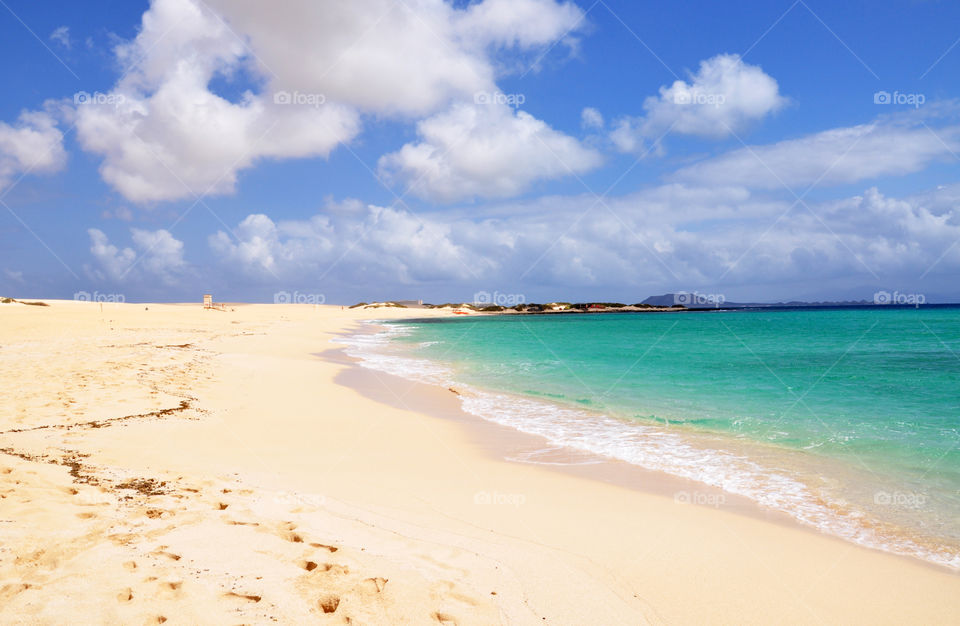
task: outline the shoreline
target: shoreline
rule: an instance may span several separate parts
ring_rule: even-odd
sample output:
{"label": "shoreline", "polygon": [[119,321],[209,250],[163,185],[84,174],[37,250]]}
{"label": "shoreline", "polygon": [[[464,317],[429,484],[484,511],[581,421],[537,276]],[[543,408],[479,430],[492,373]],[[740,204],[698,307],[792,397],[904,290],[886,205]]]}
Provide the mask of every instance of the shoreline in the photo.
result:
{"label": "shoreline", "polygon": [[[52,302],[50,307],[16,307],[0,312],[0,364],[12,403],[0,415],[0,495],[5,496],[0,533],[0,620],[53,623],[79,614],[92,621],[227,623],[307,620],[478,624],[681,623],[726,622],[861,623],[950,622],[960,611],[960,577],[914,560],[874,551],[800,528],[713,507],[678,504],[667,494],[647,493],[578,474],[605,469],[593,464],[571,468],[505,461],[489,453],[509,432],[436,417],[420,405],[397,408],[347,386],[352,365],[314,356],[338,347],[329,342],[362,319],[383,318],[383,310],[361,313],[293,305],[252,305],[221,314],[178,305],[120,306],[100,314],[94,304]],[[429,396],[447,410],[459,409],[453,393],[435,389]],[[193,399],[184,413],[158,414],[186,396]],[[376,394],[407,393],[366,379]],[[89,425],[125,416],[103,428]]]}
{"label": "shoreline", "polygon": [[[327,352],[316,354],[319,358],[350,366],[336,377],[335,382],[351,389],[376,402],[419,413],[440,420],[453,422],[467,431],[469,440],[491,460],[511,464],[525,464],[633,490],[643,494],[674,499],[678,492],[693,493],[706,497],[722,496],[724,501],[720,507],[749,517],[844,541],[802,524],[784,512],[765,508],[750,498],[726,492],[719,488],[693,480],[592,453],[579,451],[551,444],[546,438],[488,420],[463,410],[454,390],[363,367],[356,358],[343,354],[343,348],[335,348]],[[939,571],[948,568],[905,555],[893,555],[929,566]],[[549,460],[539,461],[521,457],[541,454]],[[714,505],[691,503],[695,506],[710,506]]]}
{"label": "shoreline", "polygon": [[[841,528],[826,529],[808,522],[795,512],[766,505],[752,497],[728,491],[718,486],[661,469],[653,468],[596,452],[549,441],[545,436],[523,430],[520,426],[503,424],[493,419],[468,411],[459,400],[460,392],[440,384],[365,365],[362,358],[347,354],[357,346],[345,345],[317,356],[332,358],[334,353],[343,353],[340,362],[353,366],[353,375],[343,374],[337,379],[381,402],[398,406],[389,394],[371,392],[371,375],[382,387],[391,385],[421,390],[418,395],[451,391],[458,397],[441,411],[434,403],[421,400],[415,408],[435,417],[462,423],[477,438],[491,439],[488,429],[495,429],[501,433],[488,447],[487,452],[493,458],[507,462],[530,463],[636,490],[647,494],[666,495],[676,500],[694,498],[698,505],[732,510],[751,517],[789,526],[863,548],[902,558],[954,575],[960,575],[960,569],[934,557],[940,544],[925,545],[932,539],[914,537],[909,530],[891,524],[885,528],[876,526],[878,534],[874,539],[861,541],[844,535]],[[751,459],[755,453],[806,457],[803,452],[756,442],[729,441],[736,446],[735,454]],[[357,335],[376,335],[371,326],[390,331],[389,325],[368,320],[342,335],[344,339]],[[544,463],[515,457],[536,454],[543,449],[553,449],[554,460]],[[679,437],[691,439],[688,443],[711,450],[710,443],[693,439],[705,435],[695,431],[681,432]],[[841,460],[827,458],[804,458],[805,463],[819,465],[824,463],[843,468]],[[479,393],[511,397],[517,394],[489,389],[478,389]],[[545,405],[557,404],[543,398],[521,397]],[[423,318],[405,318],[390,321],[415,323]],[[601,412],[585,411],[601,418],[615,419]],[[922,557],[919,550],[930,550],[931,558]]]}

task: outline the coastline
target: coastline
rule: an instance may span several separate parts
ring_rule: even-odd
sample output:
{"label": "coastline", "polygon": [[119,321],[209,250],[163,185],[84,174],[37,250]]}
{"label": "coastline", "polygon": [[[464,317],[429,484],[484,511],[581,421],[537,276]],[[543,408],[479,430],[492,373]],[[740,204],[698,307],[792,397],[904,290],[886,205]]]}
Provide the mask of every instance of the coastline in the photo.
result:
{"label": "coastline", "polygon": [[[647,492],[577,474],[597,466],[566,468],[504,461],[495,454],[507,434],[434,415],[421,405],[397,406],[349,386],[351,365],[314,357],[335,347],[329,341],[360,320],[386,317],[383,310],[356,312],[303,305],[242,305],[230,314],[169,305],[122,305],[99,314],[93,304],[52,302],[50,307],[3,309],[4,392],[18,400],[4,411],[0,439],[0,493],[5,494],[0,557],[0,616],[5,621],[48,622],[78,614],[104,620],[235,623],[326,619],[381,623],[387,616],[440,623],[582,623],[823,622],[870,623],[949,622],[960,612],[960,577],[919,562],[859,547],[809,530],[707,506],[679,505],[666,493]],[[458,408],[454,394],[436,389],[438,406]],[[184,414],[150,415],[177,405],[189,396]],[[88,424],[124,417],[105,428]],[[391,316],[410,317],[410,311],[390,311]]]}
{"label": "coastline", "polygon": [[[375,402],[414,412],[436,419],[454,422],[467,432],[469,441],[490,460],[545,468],[579,478],[602,482],[646,494],[675,499],[678,493],[695,494],[713,503],[700,505],[732,511],[754,518],[817,534],[816,530],[801,524],[783,512],[765,508],[752,500],[691,479],[645,468],[616,459],[556,446],[543,437],[490,421],[464,410],[454,389],[447,389],[434,385],[364,368],[356,358],[344,355],[341,347],[317,355],[330,361],[349,365],[335,379],[335,383],[348,387]],[[925,565],[942,572],[942,566],[920,561]]]}
{"label": "coastline", "polygon": [[[838,459],[814,455],[764,442],[743,440],[683,427],[642,424],[595,410],[571,406],[546,397],[463,383],[448,365],[406,350],[405,341],[393,347],[395,337],[409,333],[406,324],[429,321],[418,318],[359,325],[340,339],[353,364],[387,379],[394,377],[443,389],[456,387],[460,412],[482,423],[497,425],[541,443],[516,454],[499,451],[497,458],[563,467],[571,464],[570,455],[586,458],[588,464],[622,465],[640,472],[630,481],[617,483],[648,491],[643,482],[652,483],[657,492],[665,492],[656,486],[666,477],[674,481],[670,496],[680,501],[692,499],[713,507],[729,507],[739,501],[748,505],[739,507],[763,518],[774,518],[864,547],[908,558],[960,575],[956,546],[938,537],[925,535],[881,518],[869,517],[842,497],[817,491],[818,480],[855,484],[865,479],[859,469]],[[557,458],[544,462],[531,459],[543,449]],[[609,481],[609,474],[595,471],[593,475]]]}

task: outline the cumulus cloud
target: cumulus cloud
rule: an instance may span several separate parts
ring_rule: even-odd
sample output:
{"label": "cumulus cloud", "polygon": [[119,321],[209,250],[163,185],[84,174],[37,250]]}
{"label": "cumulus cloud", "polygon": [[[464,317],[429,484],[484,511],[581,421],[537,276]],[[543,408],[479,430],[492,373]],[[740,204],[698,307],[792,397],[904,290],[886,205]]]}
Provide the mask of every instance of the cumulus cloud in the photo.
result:
{"label": "cumulus cloud", "polygon": [[129,63],[129,71],[109,96],[81,103],[77,112],[77,133],[84,148],[105,157],[100,171],[104,179],[128,199],[141,203],[232,192],[239,172],[263,157],[281,158],[326,155],[337,144],[353,137],[359,128],[356,113],[334,103],[319,106],[274,103],[273,99],[248,93],[236,104],[210,91],[209,84],[214,77],[233,71],[245,54],[243,46],[221,19],[188,0],[156,0],[145,16],[138,38],[118,50],[119,57]]}
{"label": "cumulus cloud", "polygon": [[[656,292],[720,288],[732,294],[741,289],[764,291],[763,299],[791,298],[809,291],[812,280],[824,289],[916,284],[927,273],[941,285],[951,285],[960,264],[960,212],[939,202],[940,194],[957,194],[947,189],[907,198],[891,198],[872,187],[859,196],[797,208],[788,200],[755,195],[741,186],[707,188],[669,184],[614,199],[584,215],[592,196],[553,197],[492,208],[479,218],[475,211],[459,210],[419,217],[405,210],[364,205],[355,201],[328,206],[309,220],[277,221],[261,213],[246,217],[232,234],[220,231],[210,238],[210,245],[224,268],[251,281],[277,285],[310,285],[329,294],[363,285],[369,298],[369,285],[445,286],[444,294],[464,290],[464,299],[478,289],[524,291],[532,297],[568,297],[571,292],[588,288],[608,294],[634,294],[639,299]],[[850,291],[850,297],[869,298],[873,291]]]}
{"label": "cumulus cloud", "polygon": [[[84,148],[103,156],[102,177],[130,201],[145,203],[233,192],[239,173],[264,158],[297,158],[323,156],[360,133],[362,114],[406,117],[429,115],[457,100],[471,101],[478,91],[496,92],[493,54],[501,48],[524,49],[542,46],[574,29],[583,17],[576,5],[548,0],[486,1],[459,8],[440,0],[421,0],[397,3],[391,0],[333,1],[295,0],[285,3],[283,12],[264,2],[215,0],[153,0],[135,39],[116,48],[125,73],[109,95],[78,106],[78,135]],[[252,88],[233,101],[211,90],[213,80],[247,75]]]}
{"label": "cumulus cloud", "polygon": [[92,278],[118,283],[140,281],[146,278],[158,280],[167,285],[173,285],[186,269],[186,263],[183,257],[185,246],[168,231],[163,229],[154,231],[131,228],[131,235],[134,247],[119,248],[111,243],[107,235],[98,229],[92,228],[87,230],[91,243],[90,251],[96,262],[96,267],[87,267],[87,272]]}
{"label": "cumulus cloud", "polygon": [[309,219],[276,222],[264,214],[250,214],[230,234],[220,230],[209,238],[209,245],[225,267],[235,268],[249,279],[263,281],[279,280],[287,283],[307,280],[368,281],[380,280],[408,285],[436,280],[468,280],[491,262],[454,241],[451,225],[418,217],[406,210],[366,205],[352,200],[339,204],[329,204],[323,213]]}
{"label": "cumulus cloud", "polygon": [[33,173],[50,173],[60,170],[66,162],[67,157],[63,145],[63,134],[57,127],[56,121],[48,112],[34,111],[22,112],[15,124],[0,123],[0,192],[6,189],[18,176]]}
{"label": "cumulus cloud", "polygon": [[774,189],[797,186],[842,184],[885,176],[898,176],[919,171],[938,160],[955,158],[954,154],[960,150],[960,127],[948,126],[935,130],[925,126],[876,122],[852,127],[833,129],[769,145],[738,149],[684,168],[672,175],[675,180],[700,184],[737,184],[755,188]]}
{"label": "cumulus cloud", "polygon": [[415,194],[438,201],[447,202],[476,196],[491,197],[506,197],[521,193],[537,180],[553,179],[590,170],[600,165],[602,159],[599,153],[573,138],[551,128],[545,123],[522,111],[516,111],[505,105],[493,102],[479,105],[458,104],[448,111],[420,122],[418,126],[419,142],[407,144],[397,152],[384,156],[380,161],[380,168],[388,177],[403,180]]}
{"label": "cumulus cloud", "polygon": [[286,2],[282,12],[265,3],[252,1],[213,0],[210,4],[220,10],[230,24],[249,38],[262,74],[270,77],[272,88],[322,93],[330,100],[354,106],[364,111],[425,116],[457,98],[471,98],[477,91],[494,89],[495,70],[488,49],[526,49],[546,46],[574,31],[583,20],[583,12],[571,2],[559,3],[552,0],[483,0],[459,9],[441,0],[416,0],[398,3],[391,0],[363,0],[350,2],[305,0]]}
{"label": "cumulus cloud", "polygon": [[721,54],[701,62],[698,72],[689,76],[689,81],[677,80],[672,85],[660,87],[658,96],[648,97],[643,103],[644,115],[637,117],[624,117],[615,122],[611,138],[617,148],[625,152],[636,152],[668,132],[714,138],[723,138],[782,108],[788,100],[780,95],[777,81],[757,66],[744,63],[738,55]]}
{"label": "cumulus cloud", "polygon": [[585,17],[583,11],[572,2],[557,3],[552,0],[486,0],[469,6],[463,15],[456,18],[456,28],[460,36],[468,41],[498,45],[503,47],[516,46],[526,48],[551,44],[561,37],[569,42],[576,28],[581,25]]}

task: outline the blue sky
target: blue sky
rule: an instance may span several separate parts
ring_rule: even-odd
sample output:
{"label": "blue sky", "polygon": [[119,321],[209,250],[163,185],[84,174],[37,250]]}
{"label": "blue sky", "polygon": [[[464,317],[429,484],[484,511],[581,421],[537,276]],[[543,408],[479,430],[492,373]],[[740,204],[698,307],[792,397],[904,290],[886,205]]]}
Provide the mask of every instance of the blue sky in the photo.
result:
{"label": "blue sky", "polygon": [[221,0],[157,0],[153,2],[40,3],[4,0],[0,9],[3,97],[0,103],[0,295],[72,298],[76,292],[119,294],[129,300],[193,300],[208,290],[222,300],[273,301],[279,292],[335,303],[392,298],[471,300],[477,292],[521,294],[528,300],[613,299],[634,302],[656,293],[687,291],[745,300],[872,298],[877,291],[923,294],[930,300],[960,300],[960,187],[957,182],[960,129],[955,77],[960,69],[960,6],[946,1],[677,3],[514,1],[367,0],[349,3],[290,0],[259,9]]}

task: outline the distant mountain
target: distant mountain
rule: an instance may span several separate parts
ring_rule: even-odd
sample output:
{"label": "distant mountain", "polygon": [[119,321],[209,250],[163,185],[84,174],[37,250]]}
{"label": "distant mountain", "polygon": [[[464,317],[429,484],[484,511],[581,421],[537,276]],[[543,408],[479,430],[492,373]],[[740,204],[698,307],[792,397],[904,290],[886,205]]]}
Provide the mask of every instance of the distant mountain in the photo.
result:
{"label": "distant mountain", "polygon": [[770,303],[748,302],[730,302],[715,297],[702,294],[681,292],[676,294],[670,293],[657,296],[650,296],[642,302],[654,306],[668,306],[680,304],[689,308],[729,308],[762,307],[782,307],[787,306],[791,307],[812,306],[855,306],[874,305],[873,300],[819,301],[812,302],[806,301],[794,301]]}
{"label": "distant mountain", "polygon": [[653,306],[672,306],[675,302],[675,294],[665,294],[660,296],[651,296],[642,301],[642,304],[647,304]]}

